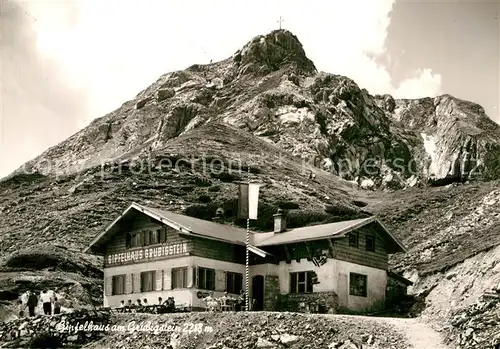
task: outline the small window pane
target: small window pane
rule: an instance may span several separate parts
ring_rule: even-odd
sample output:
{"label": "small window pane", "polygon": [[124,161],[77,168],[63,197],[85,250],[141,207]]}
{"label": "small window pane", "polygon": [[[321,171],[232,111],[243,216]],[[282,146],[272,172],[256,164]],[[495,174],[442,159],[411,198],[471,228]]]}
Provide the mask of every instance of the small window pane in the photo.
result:
{"label": "small window pane", "polygon": [[362,274],[350,273],[350,288],[349,286],[350,291],[350,295],[365,297],[367,296],[367,276]]}
{"label": "small window pane", "polygon": [[366,236],[366,250],[374,252],[375,250],[375,238],[372,236]]}
{"label": "small window pane", "polygon": [[358,248],[359,242],[358,233],[350,233],[349,236],[349,246],[352,247]]}

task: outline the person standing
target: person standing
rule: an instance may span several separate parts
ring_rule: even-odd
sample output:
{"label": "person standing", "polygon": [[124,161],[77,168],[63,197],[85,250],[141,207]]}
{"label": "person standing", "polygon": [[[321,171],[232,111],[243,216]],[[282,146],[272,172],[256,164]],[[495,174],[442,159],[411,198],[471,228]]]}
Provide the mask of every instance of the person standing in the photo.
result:
{"label": "person standing", "polygon": [[24,310],[26,307],[26,306],[20,298],[18,301],[18,312],[19,318],[23,318],[24,316]]}
{"label": "person standing", "polygon": [[40,297],[41,299],[43,310],[45,315],[52,315],[52,298],[50,294],[47,290],[43,290]]}
{"label": "person standing", "polygon": [[54,315],[59,314],[60,314],[61,308],[61,306],[57,298],[58,297],[54,297],[54,307],[53,311]]}
{"label": "person standing", "polygon": [[29,317],[31,317],[35,316],[35,309],[38,303],[38,299],[35,293],[31,291],[28,291],[28,294],[27,305],[29,313]]}
{"label": "person standing", "polygon": [[240,291],[239,302],[237,306],[237,307],[239,310],[240,311],[245,311],[246,309],[246,294],[244,290],[243,289]]}

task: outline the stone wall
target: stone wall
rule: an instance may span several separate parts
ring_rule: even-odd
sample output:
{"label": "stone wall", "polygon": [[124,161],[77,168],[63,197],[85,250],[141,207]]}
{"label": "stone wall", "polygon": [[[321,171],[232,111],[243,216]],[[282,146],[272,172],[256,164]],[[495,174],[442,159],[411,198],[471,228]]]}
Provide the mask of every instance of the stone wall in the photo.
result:
{"label": "stone wall", "polygon": [[322,313],[337,313],[338,307],[338,295],[334,292],[313,292],[315,293],[301,294],[292,294],[280,295],[277,310],[281,311]]}
{"label": "stone wall", "polygon": [[274,311],[278,310],[277,305],[280,293],[279,278],[278,276],[267,275],[265,276],[264,295],[264,310],[270,311]]}
{"label": "stone wall", "polygon": [[7,347],[18,348],[24,347],[41,348],[54,348],[80,345],[98,339],[106,333],[98,328],[110,324],[110,314],[109,310],[103,309],[98,310],[82,310],[71,313],[51,316],[40,315],[30,318],[24,318],[16,320],[10,322],[0,323],[0,343],[8,343]]}

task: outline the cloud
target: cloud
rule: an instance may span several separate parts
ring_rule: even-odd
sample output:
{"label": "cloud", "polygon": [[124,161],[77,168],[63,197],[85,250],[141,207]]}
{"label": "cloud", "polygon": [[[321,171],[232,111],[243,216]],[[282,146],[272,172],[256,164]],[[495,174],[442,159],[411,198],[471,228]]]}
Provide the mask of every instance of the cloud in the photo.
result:
{"label": "cloud", "polygon": [[[428,69],[420,69],[409,73],[411,77],[395,85],[388,68],[393,64],[397,64],[397,60],[388,52],[385,46],[391,13],[396,0],[365,1],[361,0],[330,2],[320,15],[328,18],[318,18],[318,21],[324,20],[327,24],[321,30],[330,34],[331,40],[311,41],[310,45],[314,47],[315,56],[313,60],[319,69],[350,77],[362,87],[367,89],[371,94],[381,94],[388,93],[400,98],[417,98],[425,96],[435,96],[441,93],[441,76]],[[318,29],[316,36],[322,37]],[[405,54],[403,49],[400,55]],[[387,64],[381,64],[385,60]]]}
{"label": "cloud", "polygon": [[36,20],[18,3],[3,0],[0,9],[0,19],[2,23],[0,42],[2,53],[1,72],[2,92],[0,121],[0,176],[6,174],[29,159],[34,157],[57,141],[75,131],[76,120],[85,114],[87,102],[85,90],[76,89],[69,86],[66,78],[60,68],[58,62],[41,56],[36,48],[36,34],[30,25]]}
{"label": "cloud", "polygon": [[[20,164],[54,144],[62,140],[97,117],[102,116],[129,100],[166,72],[185,68],[193,64],[225,59],[256,35],[276,29],[279,16],[284,18],[283,26],[296,34],[318,69],[347,76],[372,93],[389,93],[410,98],[425,95],[435,95],[440,90],[440,77],[429,70],[418,71],[409,79],[394,87],[389,71],[376,59],[387,55],[385,42],[394,0],[311,0],[306,4],[300,0],[253,1],[235,0],[202,1],[196,0],[145,0],[140,2],[129,0],[75,0],[66,2],[7,2],[7,11],[2,7],[2,21],[7,20],[8,43],[2,36],[2,49],[8,48],[4,56],[11,60],[4,67],[4,72],[22,70],[21,76],[10,72],[3,83],[12,93],[4,98],[4,123],[3,155],[8,147],[18,146],[12,153],[15,158],[1,159],[0,174],[15,163]],[[19,144],[20,135],[32,141]]]}
{"label": "cloud", "polygon": [[416,76],[407,79],[402,81],[397,88],[393,93],[394,97],[399,98],[419,98],[431,96],[434,96],[440,92],[441,82],[441,76],[437,74],[433,74],[430,69],[420,69],[416,71]]}

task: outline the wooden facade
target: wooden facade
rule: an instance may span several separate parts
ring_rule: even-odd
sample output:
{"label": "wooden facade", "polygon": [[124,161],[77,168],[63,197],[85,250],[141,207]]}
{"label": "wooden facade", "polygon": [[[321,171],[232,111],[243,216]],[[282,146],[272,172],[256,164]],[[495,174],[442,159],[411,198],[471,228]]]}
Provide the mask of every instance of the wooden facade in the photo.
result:
{"label": "wooden facade", "polygon": [[195,256],[202,257],[215,260],[223,261],[245,265],[245,246],[232,244],[224,242],[213,240],[205,239],[197,237],[193,237],[191,240],[192,246],[192,255]]}
{"label": "wooden facade", "polygon": [[[105,256],[105,267],[123,265],[141,262],[149,262],[178,257],[182,255],[196,256],[216,260],[240,264],[245,264],[245,246],[198,237],[181,236],[174,228],[164,224],[159,224],[148,219],[142,219],[134,224],[127,227],[123,231],[119,232],[107,246]],[[135,236],[142,233],[158,232],[166,234],[165,242],[159,243],[147,243],[146,239],[140,239],[143,243],[138,246],[127,248],[127,235]],[[143,254],[142,258],[127,258],[128,253],[141,253]],[[173,251],[159,253],[160,248],[168,248],[174,246]],[[185,247],[176,252],[175,247]],[[114,257],[112,263],[109,257]],[[122,257],[117,259],[115,256]]]}
{"label": "wooden facade", "polygon": [[[357,234],[358,247],[350,246],[349,241],[349,236],[338,239],[328,239],[287,244],[263,248],[274,256],[268,257],[264,260],[261,258],[253,258],[256,264],[265,263],[279,264],[281,262],[299,261],[303,259],[310,261],[316,257],[323,255],[327,257],[366,266],[384,270],[388,270],[388,254],[385,247],[386,242],[375,228],[364,226],[349,234]],[[373,243],[374,250],[367,249],[367,237],[373,239]]]}
{"label": "wooden facade", "polygon": [[[358,247],[349,246],[349,237],[338,239],[334,241],[334,251],[333,258],[344,261],[379,269],[388,270],[388,254],[385,248],[385,242],[377,231],[370,227],[363,227],[349,234],[358,234]],[[367,250],[366,243],[368,237],[373,237],[375,240],[375,251]]]}
{"label": "wooden facade", "polygon": [[[147,262],[178,257],[182,255],[188,255],[240,264],[245,264],[245,246],[197,237],[180,236],[179,232],[167,225],[155,223],[148,219],[143,219],[137,222],[126,231],[117,234],[106,248],[105,267],[141,262]],[[270,255],[263,258],[251,254],[250,265],[265,264],[278,264],[283,261],[288,263],[294,260],[299,261],[303,259],[310,261],[316,256],[323,255],[327,257],[384,270],[388,270],[388,254],[385,248],[385,241],[376,229],[370,226],[366,226],[349,233],[357,236],[357,246],[351,246],[349,236],[339,239],[330,239],[286,244],[264,248]],[[165,230],[166,238],[164,243],[146,244],[147,240],[139,247],[127,248],[127,234],[135,235],[144,232]],[[138,259],[128,259],[126,253],[143,251],[148,255]],[[367,249],[367,238],[373,239],[373,251]],[[109,257],[121,254],[125,256],[111,263]],[[159,248],[170,249],[170,251],[160,251]]]}

